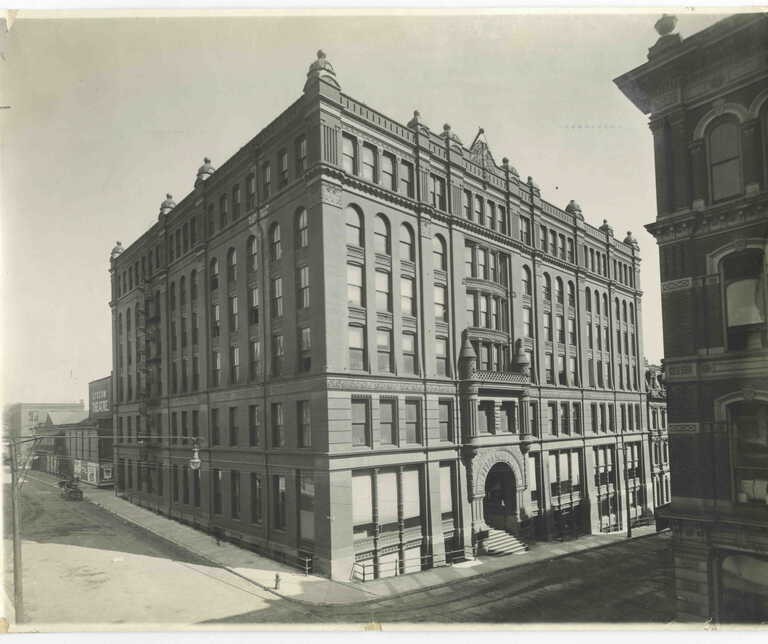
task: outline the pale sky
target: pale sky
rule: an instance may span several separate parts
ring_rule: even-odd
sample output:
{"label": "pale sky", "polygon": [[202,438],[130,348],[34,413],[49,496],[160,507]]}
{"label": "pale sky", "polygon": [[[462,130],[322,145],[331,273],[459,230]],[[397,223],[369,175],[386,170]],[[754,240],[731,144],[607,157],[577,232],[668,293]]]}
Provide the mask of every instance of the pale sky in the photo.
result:
{"label": "pale sky", "polygon": [[[507,156],[523,177],[533,176],[546,200],[562,207],[575,198],[590,223],[597,225],[607,218],[620,239],[631,229],[641,247],[645,353],[652,363],[662,358],[662,341],[657,247],[642,226],[656,218],[652,142],[646,119],[614,86],[613,78],[645,62],[647,50],[655,41],[656,13],[624,15],[478,15],[415,17],[278,17],[52,20],[17,20],[6,38],[0,69],[1,103],[12,108],[0,110],[2,134],[2,399],[6,402],[74,401],[87,397],[87,382],[111,373],[108,254],[117,239],[127,246],[154,222],[166,191],[179,200],[190,191],[203,156],[210,155],[216,168],[301,94],[307,68],[321,47],[334,66],[343,91],[404,124],[418,108],[425,123],[438,133],[447,121],[467,145],[482,125],[495,158]],[[678,30],[685,37],[715,22],[720,15],[680,15]]]}

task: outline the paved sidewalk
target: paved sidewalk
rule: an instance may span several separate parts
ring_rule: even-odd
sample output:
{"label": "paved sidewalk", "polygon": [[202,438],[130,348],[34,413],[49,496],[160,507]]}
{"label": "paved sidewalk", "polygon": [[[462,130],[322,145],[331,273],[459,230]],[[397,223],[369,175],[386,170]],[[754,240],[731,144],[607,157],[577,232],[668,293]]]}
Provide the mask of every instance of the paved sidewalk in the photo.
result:
{"label": "paved sidewalk", "polygon": [[[215,538],[205,533],[135,505],[114,495],[113,489],[98,489],[83,485],[85,499],[115,515],[242,577],[278,596],[314,605],[350,604],[397,596],[460,580],[563,556],[573,553],[616,543],[626,539],[625,533],[589,535],[571,541],[533,543],[528,552],[515,555],[480,557],[474,561],[432,569],[418,573],[367,582],[340,582],[313,575],[305,575],[288,566],[225,542],[217,545]],[[59,478],[40,472],[34,472],[29,476],[43,483],[55,486]],[[655,527],[649,526],[633,529],[633,538],[655,534]],[[274,590],[275,573],[280,574],[280,589]]]}

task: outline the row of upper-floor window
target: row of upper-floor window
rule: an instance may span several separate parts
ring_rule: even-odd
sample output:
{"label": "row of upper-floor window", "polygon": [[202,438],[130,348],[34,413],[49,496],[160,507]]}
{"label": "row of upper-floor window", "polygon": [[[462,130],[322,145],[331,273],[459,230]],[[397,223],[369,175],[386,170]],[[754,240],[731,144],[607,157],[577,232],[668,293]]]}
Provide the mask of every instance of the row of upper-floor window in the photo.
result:
{"label": "row of upper-floor window", "polygon": [[509,284],[509,266],[510,260],[507,254],[487,248],[468,240],[465,244],[465,262],[466,276],[494,282],[504,286]]}
{"label": "row of upper-floor window", "polygon": [[[243,373],[241,367],[240,346],[231,345],[226,353],[229,362],[224,366],[224,353],[217,348],[211,352],[210,377],[207,384],[208,388],[215,388],[227,385],[231,386],[258,381],[264,376],[264,367],[261,340],[249,339],[248,344],[248,357],[247,372]],[[162,365],[154,364],[143,377],[141,372],[134,374],[120,372],[118,376],[117,396],[118,402],[128,402],[144,397],[158,396],[163,394]],[[170,361],[168,368],[169,375],[168,392],[172,394],[180,394],[199,391],[204,385],[201,380],[200,361],[197,355]],[[278,377],[287,375],[285,335],[281,332],[272,334],[271,339],[269,373],[271,377]],[[307,326],[302,326],[297,329],[296,374],[311,371],[312,361],[311,329]],[[134,390],[134,377],[136,385]]]}
{"label": "row of upper-floor window", "polygon": [[[423,369],[419,355],[417,333],[406,329],[400,334],[399,357],[395,361],[394,333],[392,329],[387,327],[379,327],[375,330],[376,336],[376,359],[373,365],[369,357],[366,327],[360,323],[352,322],[348,325],[347,338],[348,357],[347,362],[349,369],[357,371],[375,371],[383,373],[396,373],[400,375],[420,375]],[[449,351],[449,343],[447,337],[436,336],[434,342],[435,375],[449,377],[453,374]]]}
{"label": "row of upper-floor window", "polygon": [[[154,255],[154,269],[160,267],[160,245],[150,252],[121,272],[116,282],[117,297],[120,297],[139,285],[141,281],[152,276]],[[194,216],[169,235],[168,248],[168,257],[171,262],[180,257],[195,245],[197,238],[197,222]],[[294,215],[295,248],[299,249],[309,247],[309,221],[307,211],[301,207]],[[282,257],[283,249],[280,224],[276,222],[269,228],[269,252],[271,261],[277,261]],[[257,267],[258,255],[258,247],[256,237],[250,236],[247,243],[247,250],[249,261],[254,269]],[[239,197],[233,197],[232,221],[239,219]],[[229,213],[228,201],[222,195],[220,221]],[[213,204],[209,204],[208,229],[209,237],[215,232],[211,225]],[[231,255],[236,251],[230,248],[228,256],[228,267],[233,264]],[[239,195],[239,187],[233,190],[233,195]],[[218,274],[218,260],[215,259],[215,269]],[[214,259],[210,270],[214,270]]]}
{"label": "row of upper-floor window", "polygon": [[[347,174],[359,176],[364,179],[410,198],[415,197],[415,183],[414,164],[406,159],[400,159],[393,153],[386,151],[380,151],[377,146],[366,142],[361,144],[358,138],[347,133],[342,134],[342,168]],[[443,182],[442,191],[444,200],[445,185]]]}

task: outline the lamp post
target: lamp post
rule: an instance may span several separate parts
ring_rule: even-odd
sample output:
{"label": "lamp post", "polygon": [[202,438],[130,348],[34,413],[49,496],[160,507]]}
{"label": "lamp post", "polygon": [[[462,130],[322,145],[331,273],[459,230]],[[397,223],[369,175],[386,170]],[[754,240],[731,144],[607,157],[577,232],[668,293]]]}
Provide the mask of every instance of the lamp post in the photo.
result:
{"label": "lamp post", "polygon": [[[23,590],[22,540],[21,533],[21,488],[27,468],[36,444],[40,441],[40,436],[23,439],[8,439],[5,444],[9,452],[11,475],[11,512],[12,516],[13,568],[14,603],[15,620],[16,624],[24,621]],[[23,465],[19,468],[19,456],[17,447],[28,442],[34,443]]]}
{"label": "lamp post", "polygon": [[620,448],[623,456],[624,464],[624,479],[625,497],[626,515],[627,537],[628,539],[632,537],[631,517],[630,500],[629,484],[628,469],[627,465],[628,461],[629,446],[622,441],[622,444]]}

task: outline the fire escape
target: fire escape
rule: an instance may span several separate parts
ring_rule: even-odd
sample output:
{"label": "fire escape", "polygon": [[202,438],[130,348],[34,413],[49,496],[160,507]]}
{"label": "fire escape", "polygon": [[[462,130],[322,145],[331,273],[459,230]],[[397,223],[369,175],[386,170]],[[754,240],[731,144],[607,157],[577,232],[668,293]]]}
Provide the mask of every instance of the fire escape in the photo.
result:
{"label": "fire escape", "polygon": [[142,305],[137,311],[136,329],[137,335],[137,393],[139,403],[140,427],[137,432],[137,442],[139,446],[139,460],[147,468],[147,460],[155,461],[157,456],[155,450],[160,444],[160,428],[156,426],[155,420],[160,403],[161,389],[160,368],[161,354],[159,298],[153,299],[149,279],[144,279],[141,284],[142,298]]}

